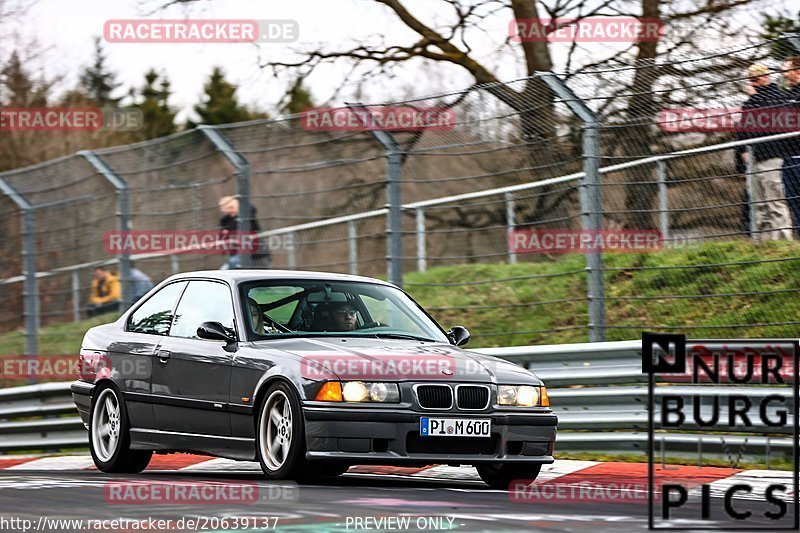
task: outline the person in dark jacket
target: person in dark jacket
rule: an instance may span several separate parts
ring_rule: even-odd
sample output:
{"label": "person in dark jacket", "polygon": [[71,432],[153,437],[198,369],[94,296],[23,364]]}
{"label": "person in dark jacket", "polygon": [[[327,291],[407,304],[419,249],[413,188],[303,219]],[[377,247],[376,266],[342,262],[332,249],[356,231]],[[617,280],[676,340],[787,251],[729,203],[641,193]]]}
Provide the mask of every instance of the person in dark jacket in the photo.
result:
{"label": "person in dark jacket", "polygon": [[[791,214],[795,233],[800,236],[800,136],[785,141],[784,157],[782,169],[782,178],[787,200]],[[800,56],[794,56],[786,59],[783,66],[783,70],[788,106],[800,113]]]}
{"label": "person in dark jacket", "polygon": [[[219,200],[219,208],[222,215],[219,224],[223,238],[240,231],[242,232],[249,231],[257,233],[262,232],[256,217],[256,208],[250,204],[250,220],[251,224],[249,229],[242,228],[241,219],[239,215],[239,200],[233,196],[226,196]],[[269,268],[272,260],[268,247],[262,246],[259,241],[257,251],[250,256],[251,268]],[[241,254],[235,249],[229,250],[229,260],[221,269],[241,268]]]}
{"label": "person in dark jacket", "polygon": [[[785,198],[781,176],[784,148],[781,141],[756,143],[752,144],[754,160],[752,164],[754,170],[753,197],[747,200],[755,203],[755,220],[753,237],[759,240],[792,240],[792,220]],[[748,69],[750,87],[748,91],[750,95],[742,106],[742,124],[736,133],[736,140],[745,140],[772,135],[779,132],[763,131],[749,125],[747,118],[760,111],[767,112],[771,109],[778,110],[786,107],[787,100],[783,92],[771,82],[769,68],[760,64],[753,64]],[[737,150],[744,164],[748,164],[750,154],[744,149]],[[744,205],[749,213],[750,205]]]}

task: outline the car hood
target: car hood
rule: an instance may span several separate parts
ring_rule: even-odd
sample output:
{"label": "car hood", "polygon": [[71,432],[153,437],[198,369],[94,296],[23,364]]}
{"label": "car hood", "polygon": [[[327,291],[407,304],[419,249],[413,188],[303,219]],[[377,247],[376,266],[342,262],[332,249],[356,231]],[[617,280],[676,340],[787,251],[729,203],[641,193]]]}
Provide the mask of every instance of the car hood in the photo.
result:
{"label": "car hood", "polygon": [[386,381],[459,381],[510,384],[541,384],[537,377],[529,371],[517,365],[498,358],[464,350],[449,344],[401,340],[343,337],[326,337],[322,338],[301,338],[268,340],[252,343],[255,348],[277,350],[294,355],[301,361],[301,373],[308,379],[324,379],[331,372],[343,380]]}

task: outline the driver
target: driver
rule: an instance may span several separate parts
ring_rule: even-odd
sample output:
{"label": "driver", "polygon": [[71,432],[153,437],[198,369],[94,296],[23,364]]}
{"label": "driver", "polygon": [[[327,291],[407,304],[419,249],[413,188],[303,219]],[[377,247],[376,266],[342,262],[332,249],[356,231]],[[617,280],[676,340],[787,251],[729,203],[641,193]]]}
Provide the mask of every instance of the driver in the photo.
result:
{"label": "driver", "polygon": [[355,330],[357,326],[356,319],[358,311],[353,304],[348,302],[336,304],[332,307],[331,313],[332,321],[332,331],[351,331]]}
{"label": "driver", "polygon": [[251,325],[253,330],[256,334],[263,335],[265,334],[263,315],[260,307],[258,303],[252,298],[248,298]]}

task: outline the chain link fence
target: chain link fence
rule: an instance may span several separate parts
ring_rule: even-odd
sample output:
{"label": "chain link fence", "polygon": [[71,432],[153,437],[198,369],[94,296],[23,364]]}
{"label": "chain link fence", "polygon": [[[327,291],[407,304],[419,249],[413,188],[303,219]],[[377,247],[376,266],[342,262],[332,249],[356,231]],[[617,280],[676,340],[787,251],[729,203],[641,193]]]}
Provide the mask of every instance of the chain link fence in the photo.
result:
{"label": "chain link fence", "polygon": [[[271,250],[273,268],[320,270],[383,277],[401,284],[446,326],[463,323],[472,330],[475,345],[490,346],[628,339],[645,329],[681,331],[693,336],[798,336],[799,223],[787,213],[799,201],[791,168],[792,131],[765,131],[745,136],[736,128],[711,127],[711,121],[730,123],[747,99],[754,64],[766,66],[774,83],[782,84],[782,65],[771,58],[774,40],[695,57],[636,62],[567,76],[544,73],[516,81],[470,87],[462,91],[399,102],[353,105],[326,113],[364,119],[360,113],[429,112],[450,118],[434,127],[375,128],[358,122],[340,127],[317,127],[308,114],[198,129],[143,143],[85,153],[0,175],[0,203],[7,214],[0,238],[5,260],[0,268],[0,332],[25,331],[25,347],[0,347],[3,352],[39,354],[38,344],[67,335],[64,324],[84,320],[93,267],[106,263],[123,278],[123,309],[132,296],[130,270],[133,264],[156,282],[177,271],[220,268],[229,259],[224,255],[143,253],[108,255],[103,236],[113,230],[160,231],[217,230],[220,198],[233,195],[256,209],[249,215]],[[660,249],[633,253],[568,249],[533,250],[517,246],[519,233],[577,232],[660,232]],[[776,109],[788,106],[789,87],[774,86],[783,100],[768,105]],[[761,147],[775,151],[778,168],[765,165]]]}

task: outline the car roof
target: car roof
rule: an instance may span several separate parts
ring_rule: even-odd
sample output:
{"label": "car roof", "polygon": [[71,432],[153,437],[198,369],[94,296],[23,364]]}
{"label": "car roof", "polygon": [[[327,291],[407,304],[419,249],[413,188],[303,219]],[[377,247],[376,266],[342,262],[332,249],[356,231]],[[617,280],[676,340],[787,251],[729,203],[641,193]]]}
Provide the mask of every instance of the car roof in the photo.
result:
{"label": "car roof", "polygon": [[251,281],[266,280],[264,281],[285,279],[290,280],[314,280],[351,281],[373,283],[389,286],[395,286],[379,279],[337,273],[293,270],[253,269],[236,269],[232,270],[210,270],[186,272],[170,276],[166,281],[172,281],[181,279],[201,277],[222,280],[237,284]]}

